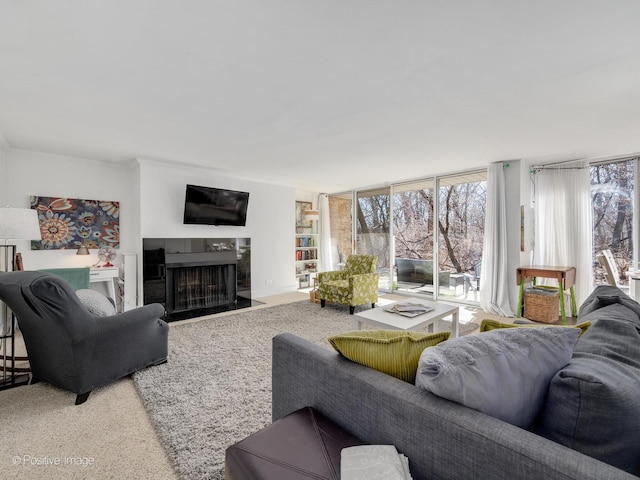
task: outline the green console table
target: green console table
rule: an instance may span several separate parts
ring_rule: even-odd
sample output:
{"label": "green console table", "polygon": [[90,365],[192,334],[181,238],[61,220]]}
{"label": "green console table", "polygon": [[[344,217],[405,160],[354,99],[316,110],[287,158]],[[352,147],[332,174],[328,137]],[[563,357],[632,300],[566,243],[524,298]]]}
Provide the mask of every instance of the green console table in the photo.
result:
{"label": "green console table", "polygon": [[556,279],[558,283],[559,298],[562,323],[566,325],[566,318],[564,296],[564,292],[568,289],[570,293],[572,316],[577,317],[577,307],[575,297],[574,287],[576,278],[576,271],[575,267],[550,266],[534,266],[522,266],[517,268],[516,273],[517,284],[520,286],[518,304],[516,315],[520,317],[522,314],[525,282],[532,281],[534,285],[537,278],[545,278]]}

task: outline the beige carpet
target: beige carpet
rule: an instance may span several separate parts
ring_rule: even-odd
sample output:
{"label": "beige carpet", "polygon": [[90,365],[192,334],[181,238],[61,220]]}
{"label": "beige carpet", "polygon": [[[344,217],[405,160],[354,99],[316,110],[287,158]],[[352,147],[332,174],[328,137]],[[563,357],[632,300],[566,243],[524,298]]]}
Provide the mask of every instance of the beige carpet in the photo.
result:
{"label": "beige carpet", "polygon": [[[93,391],[86,403],[75,407],[75,394],[42,383],[0,391],[0,430],[3,438],[0,444],[0,478],[5,479],[155,479],[161,480],[178,478],[157,436],[131,378],[125,378],[103,388]],[[252,308],[261,308],[308,298],[308,294],[295,292],[262,299],[266,305]],[[198,320],[187,320],[169,325],[190,323]]]}
{"label": "beige carpet", "polygon": [[[271,360],[272,338],[281,333],[289,332],[329,349],[327,338],[332,335],[353,330],[353,317],[349,315],[347,306],[329,305],[324,309],[306,300],[250,311],[242,310],[235,315],[210,319],[171,328],[169,334],[169,362],[154,368],[142,370],[132,377],[159,435],[179,475],[186,480],[224,480],[224,458],[227,447],[260,430],[271,423]],[[434,332],[451,331],[451,321],[439,320],[433,325]],[[479,325],[472,323],[460,324],[460,335],[477,331]],[[363,305],[362,310],[371,308]]]}
{"label": "beige carpet", "polygon": [[[15,479],[84,479],[88,478],[141,479],[178,479],[158,439],[131,379],[126,378],[93,392],[85,404],[74,406],[75,395],[43,383],[0,391],[0,430],[3,434],[3,440],[0,444],[0,478]],[[261,299],[266,304],[255,309],[308,298],[308,293],[294,293]],[[478,321],[483,318],[500,318],[465,308],[461,312],[461,321]],[[402,297],[386,295],[383,300],[402,299]],[[179,322],[172,325],[194,322],[198,319]]]}

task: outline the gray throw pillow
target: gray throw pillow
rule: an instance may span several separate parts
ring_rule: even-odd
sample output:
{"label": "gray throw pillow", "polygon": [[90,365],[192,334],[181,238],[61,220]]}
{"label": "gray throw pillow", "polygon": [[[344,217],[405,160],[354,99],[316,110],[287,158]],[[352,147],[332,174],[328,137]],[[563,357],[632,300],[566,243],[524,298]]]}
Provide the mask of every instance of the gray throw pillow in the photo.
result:
{"label": "gray throw pillow", "polygon": [[640,430],[640,328],[636,314],[621,304],[614,303],[591,312],[580,320],[592,321],[591,326],[578,342],[571,362],[554,377],[550,384],[546,403],[541,413],[535,432],[556,442],[629,472],[640,466],[640,442],[637,437]]}
{"label": "gray throw pillow", "polygon": [[81,289],[76,291],[76,293],[81,302],[93,315],[102,316],[109,316],[117,314],[115,308],[111,299],[96,291],[89,289]]}
{"label": "gray throw pillow", "polygon": [[523,428],[530,428],[544,402],[549,382],[559,369],[568,364],[580,331],[574,327],[555,327],[501,329],[452,339],[425,350],[420,357],[416,379],[416,385],[444,398],[451,400]]}

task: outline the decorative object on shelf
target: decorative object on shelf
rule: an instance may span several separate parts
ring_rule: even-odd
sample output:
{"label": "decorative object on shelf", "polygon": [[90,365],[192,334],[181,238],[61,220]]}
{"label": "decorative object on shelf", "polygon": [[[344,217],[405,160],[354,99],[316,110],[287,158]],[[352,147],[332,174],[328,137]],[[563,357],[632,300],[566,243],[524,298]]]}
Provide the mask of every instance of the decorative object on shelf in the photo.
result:
{"label": "decorative object on shelf", "polygon": [[41,241],[32,241],[31,250],[39,250],[80,248],[84,246],[88,248],[119,247],[119,201],[108,201],[31,196],[31,208],[37,212],[42,237]]}
{"label": "decorative object on shelf", "polygon": [[318,221],[319,219],[319,211],[317,210],[307,210],[304,214],[305,219],[308,221]]}
{"label": "decorative object on shelf", "polygon": [[98,256],[99,260],[94,266],[98,266],[101,262],[105,263],[101,266],[108,267],[113,267],[113,264],[110,262],[116,258],[116,254],[115,250],[111,247],[102,247],[98,252]]}
{"label": "decorative object on shelf", "polygon": [[307,228],[312,227],[311,220],[306,218],[306,212],[312,210],[312,203],[308,202],[296,201],[296,227],[301,228]]}
{"label": "decorative object on shelf", "polygon": [[[41,233],[38,223],[37,213],[31,209],[21,208],[0,207],[0,238],[3,242],[0,246],[0,272],[9,272],[23,269],[21,255],[16,253],[16,245],[7,244],[9,240],[32,240],[41,238]],[[15,356],[15,335],[16,321],[12,312],[4,303],[0,302],[0,390],[26,384],[28,380],[28,374],[17,374],[20,368],[16,367],[16,361],[22,361],[26,359]]]}

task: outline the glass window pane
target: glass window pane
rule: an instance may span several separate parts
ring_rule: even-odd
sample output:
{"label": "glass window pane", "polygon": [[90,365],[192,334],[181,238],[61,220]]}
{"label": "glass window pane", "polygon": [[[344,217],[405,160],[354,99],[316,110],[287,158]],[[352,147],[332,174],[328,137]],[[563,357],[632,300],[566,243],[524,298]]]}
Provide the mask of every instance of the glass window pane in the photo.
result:
{"label": "glass window pane", "polygon": [[384,291],[391,291],[391,283],[389,263],[390,251],[390,187],[357,192],[356,217],[356,252],[362,254],[378,255],[377,271],[380,275],[379,288]]}
{"label": "glass window pane", "polygon": [[477,294],[480,287],[479,282],[484,236],[485,214],[487,183],[487,171],[482,171],[443,178],[439,180],[438,224],[439,238],[438,244],[439,284],[438,296],[462,298],[473,301],[479,301]]}
{"label": "glass window pane", "polygon": [[618,276],[614,280],[617,285],[629,285],[627,270],[632,269],[633,249],[633,213],[635,178],[635,163],[637,159],[591,165],[591,181],[593,226],[594,284],[607,284],[604,270],[596,259],[598,254],[604,250],[610,250],[613,255],[618,272]]}
{"label": "glass window pane", "polygon": [[434,221],[434,182],[431,178],[430,179],[394,186],[393,192],[393,222],[395,263],[394,290],[432,296],[434,291],[433,272],[433,251],[434,241],[433,237]]}

